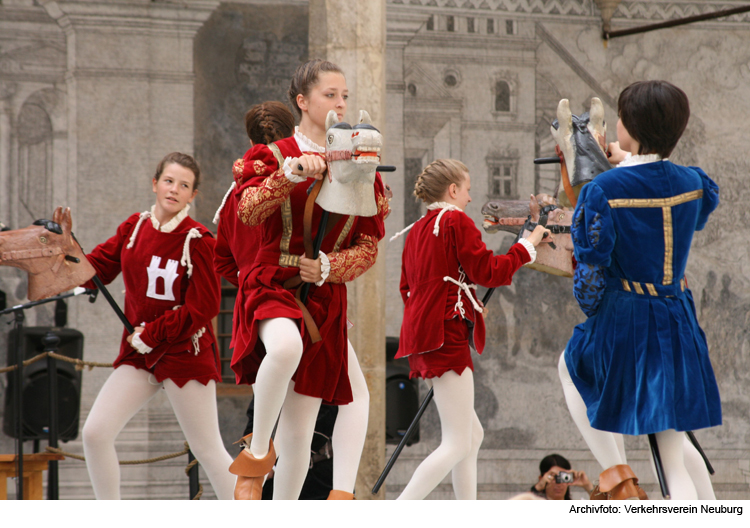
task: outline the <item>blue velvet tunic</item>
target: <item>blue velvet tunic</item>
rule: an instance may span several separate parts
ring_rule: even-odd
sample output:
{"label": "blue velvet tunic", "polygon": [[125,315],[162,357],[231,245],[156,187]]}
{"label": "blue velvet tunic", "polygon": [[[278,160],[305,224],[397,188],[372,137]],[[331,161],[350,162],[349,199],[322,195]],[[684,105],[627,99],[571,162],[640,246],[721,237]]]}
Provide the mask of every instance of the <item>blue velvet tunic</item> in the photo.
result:
{"label": "blue velvet tunic", "polygon": [[700,168],[678,166],[666,160],[634,166],[616,168],[601,174],[582,189],[574,215],[572,234],[578,266],[575,281],[576,296],[589,318],[576,327],[565,351],[565,361],[573,381],[586,404],[590,424],[597,429],[632,435],[648,434],[670,429],[683,431],[721,425],[721,404],[704,334],[698,324],[693,299],[684,279],[684,273],[694,232],[704,227],[709,215],[719,204],[718,187]]}

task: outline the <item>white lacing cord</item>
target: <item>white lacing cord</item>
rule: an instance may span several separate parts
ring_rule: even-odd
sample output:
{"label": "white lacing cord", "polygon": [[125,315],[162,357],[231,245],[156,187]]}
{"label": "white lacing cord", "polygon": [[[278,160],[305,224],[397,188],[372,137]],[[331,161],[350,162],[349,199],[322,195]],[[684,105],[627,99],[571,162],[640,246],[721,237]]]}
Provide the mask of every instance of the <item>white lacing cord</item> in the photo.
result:
{"label": "white lacing cord", "polygon": [[195,349],[195,353],[196,357],[198,355],[200,351],[199,340],[204,334],[207,328],[203,327],[197,331],[192,337],[192,342]]}
{"label": "white lacing cord", "polygon": [[446,276],[442,279],[447,282],[451,282],[458,286],[458,300],[453,309],[458,311],[463,319],[465,319],[465,310],[463,306],[463,302],[461,296],[461,290],[465,291],[475,310],[481,313],[483,312],[483,308],[478,304],[471,293],[471,289],[477,290],[477,285],[473,284],[468,284],[464,282],[466,275],[462,268],[459,265],[459,279],[457,280],[449,276]]}
{"label": "white lacing cord", "polygon": [[[416,223],[417,222],[414,222],[402,230],[393,235],[388,241],[392,242],[400,237],[409,231]],[[422,216],[418,221],[425,217],[423,216]]]}
{"label": "white lacing cord", "polygon": [[[199,339],[206,333],[206,327],[203,327],[197,331],[191,338],[192,343],[194,347],[196,356],[200,353]],[[183,305],[177,305],[172,308],[174,310],[178,310]]]}
{"label": "white lacing cord", "polygon": [[[462,210],[453,204],[449,204],[445,202],[433,202],[427,206],[427,210],[433,210],[442,209],[435,221],[435,225],[433,229],[433,234],[438,237],[439,231],[439,222],[445,212],[451,210]],[[393,235],[389,240],[391,242],[395,240],[407,232],[420,220],[424,218],[424,214],[420,219]]]}
{"label": "white lacing cord", "polygon": [[217,210],[213,219],[213,224],[218,224],[219,218],[220,218],[220,214],[223,209],[228,198],[236,186],[236,182],[234,180],[223,198],[222,202]]}
{"label": "white lacing cord", "polygon": [[187,267],[187,275],[189,279],[192,275],[193,267],[190,257],[190,252],[189,248],[190,240],[194,238],[203,238],[197,228],[191,228],[187,234],[185,240],[183,248],[183,252],[182,257],[180,263],[183,266]]}
{"label": "white lacing cord", "polygon": [[439,224],[441,219],[445,212],[450,211],[461,211],[461,209],[455,205],[444,202],[435,202],[428,205],[426,209],[431,210],[441,209],[441,210],[436,219],[433,230],[433,235],[438,236],[439,234]]}
{"label": "white lacing cord", "polygon": [[143,222],[147,219],[151,217],[151,211],[143,211],[140,215],[132,234],[126,247],[127,250],[133,247],[136,237]]}

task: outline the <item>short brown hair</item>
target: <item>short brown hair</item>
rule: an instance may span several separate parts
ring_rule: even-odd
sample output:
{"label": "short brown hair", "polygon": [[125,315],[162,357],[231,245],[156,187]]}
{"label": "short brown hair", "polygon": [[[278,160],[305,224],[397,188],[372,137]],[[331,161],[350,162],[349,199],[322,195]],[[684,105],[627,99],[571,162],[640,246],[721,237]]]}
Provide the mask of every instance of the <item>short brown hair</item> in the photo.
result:
{"label": "short brown hair", "polygon": [[154,178],[157,182],[159,180],[166,166],[172,163],[178,164],[187,169],[192,171],[194,175],[193,190],[197,190],[200,182],[200,169],[196,160],[190,155],[178,152],[173,152],[166,155],[158,164]]}
{"label": "short brown hair", "polygon": [[268,101],[254,106],[245,114],[245,125],[249,139],[255,144],[268,144],[290,136],[294,133],[295,121],[294,116],[287,106],[280,102],[276,101]]}
{"label": "short brown hair", "polygon": [[669,156],[677,144],[687,125],[690,114],[689,102],[685,93],[679,88],[666,81],[642,81],[631,84],[621,92],[618,101],[618,113],[623,125],[631,137],[637,141],[640,145],[638,154],[658,154],[665,158]]}
{"label": "short brown hair", "polygon": [[335,72],[344,75],[340,67],[330,61],[319,59],[313,59],[297,67],[293,75],[288,93],[289,98],[292,106],[301,118],[302,112],[297,103],[297,95],[301,94],[306,97],[309,95],[311,89],[319,80],[320,73],[325,72]]}
{"label": "short brown hair", "polygon": [[452,159],[438,159],[427,165],[422,172],[417,178],[414,189],[414,196],[428,204],[440,201],[451,184],[455,184],[459,186],[465,181],[468,168],[460,161]]}

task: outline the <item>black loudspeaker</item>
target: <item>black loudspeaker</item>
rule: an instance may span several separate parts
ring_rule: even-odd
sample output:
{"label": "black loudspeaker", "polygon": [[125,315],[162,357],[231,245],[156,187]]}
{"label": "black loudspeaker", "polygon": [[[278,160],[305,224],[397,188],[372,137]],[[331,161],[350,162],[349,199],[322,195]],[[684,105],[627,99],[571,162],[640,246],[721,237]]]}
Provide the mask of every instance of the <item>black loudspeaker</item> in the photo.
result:
{"label": "black loudspeaker", "polygon": [[[386,399],[386,444],[399,444],[419,409],[419,388],[417,379],[409,379],[409,367],[407,358],[394,359],[397,352],[399,339],[395,337],[386,337],[386,389],[385,393]],[[419,441],[419,427],[418,424],[406,445],[411,445]]]}
{"label": "black loudspeaker", "polygon": [[[49,413],[49,376],[46,358],[24,367],[22,383],[23,397],[23,406],[22,411],[24,440],[48,439]],[[57,360],[58,440],[66,442],[77,438],[78,434],[80,412],[81,372],[75,370],[74,364]],[[44,327],[24,327],[22,340],[25,361],[45,351],[42,340],[47,333],[51,331],[60,338],[58,354],[77,359],[83,359],[83,333],[72,329]],[[15,381],[15,372],[9,372],[5,401],[3,425],[3,433],[16,439],[17,433],[14,409]],[[9,333],[8,366],[15,364],[18,333],[16,328]]]}

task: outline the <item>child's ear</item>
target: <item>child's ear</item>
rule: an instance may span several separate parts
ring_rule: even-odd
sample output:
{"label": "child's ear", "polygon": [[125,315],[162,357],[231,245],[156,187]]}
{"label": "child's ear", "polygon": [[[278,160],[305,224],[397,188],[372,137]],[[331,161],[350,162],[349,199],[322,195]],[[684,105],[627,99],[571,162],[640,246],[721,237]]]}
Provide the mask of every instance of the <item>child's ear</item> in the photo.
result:
{"label": "child's ear", "polygon": [[457,191],[458,187],[455,183],[451,183],[449,186],[449,196],[454,200],[457,196]]}

